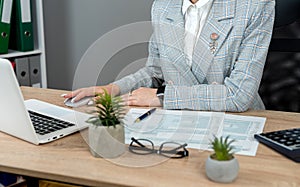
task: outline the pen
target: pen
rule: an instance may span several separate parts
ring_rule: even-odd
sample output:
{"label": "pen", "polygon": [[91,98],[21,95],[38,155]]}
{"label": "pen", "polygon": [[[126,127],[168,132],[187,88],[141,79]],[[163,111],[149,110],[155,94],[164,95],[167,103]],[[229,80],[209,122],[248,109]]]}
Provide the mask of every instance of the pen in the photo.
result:
{"label": "pen", "polygon": [[134,122],[137,123],[135,122],[139,122],[152,114],[156,109],[157,108],[153,108],[151,109],[137,118]]}

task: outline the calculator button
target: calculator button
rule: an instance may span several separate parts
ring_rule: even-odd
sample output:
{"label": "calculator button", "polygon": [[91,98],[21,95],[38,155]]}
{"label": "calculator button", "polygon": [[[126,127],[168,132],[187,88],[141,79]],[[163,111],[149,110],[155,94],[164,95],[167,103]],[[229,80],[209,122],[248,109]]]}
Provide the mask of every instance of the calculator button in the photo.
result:
{"label": "calculator button", "polygon": [[285,139],[280,139],[279,141],[280,143],[284,143],[288,141]]}
{"label": "calculator button", "polygon": [[289,146],[294,145],[294,142],[288,141],[283,144]]}

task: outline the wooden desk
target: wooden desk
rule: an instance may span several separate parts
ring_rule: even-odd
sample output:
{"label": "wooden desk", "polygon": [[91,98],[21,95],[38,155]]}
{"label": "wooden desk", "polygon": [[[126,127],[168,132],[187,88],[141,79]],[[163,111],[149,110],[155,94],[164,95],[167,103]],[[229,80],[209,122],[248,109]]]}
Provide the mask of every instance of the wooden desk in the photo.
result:
{"label": "wooden desk", "polygon": [[[183,159],[170,159],[160,164],[154,166],[138,168],[120,166],[101,158],[95,158],[90,154],[88,146],[78,132],[74,134],[64,138],[48,144],[37,146],[31,144],[2,133],[0,133],[0,146],[1,150],[0,159],[0,171],[9,172],[29,176],[78,184],[90,186],[197,186],[221,186],[225,185],[212,182],[205,176],[205,161],[210,152],[206,151],[190,150],[190,157]],[[286,158],[266,147],[260,144],[258,149],[257,156],[254,157],[237,155],[240,165],[240,171],[237,180],[228,185],[233,186],[300,186],[300,165]],[[241,115],[250,115],[267,117],[265,131],[276,130],[300,126],[300,113],[293,113],[270,111],[249,111]],[[42,89],[22,87],[22,91],[24,95],[25,99],[34,98],[53,103],[58,105],[63,106],[63,99],[59,96],[65,92],[58,90]]]}

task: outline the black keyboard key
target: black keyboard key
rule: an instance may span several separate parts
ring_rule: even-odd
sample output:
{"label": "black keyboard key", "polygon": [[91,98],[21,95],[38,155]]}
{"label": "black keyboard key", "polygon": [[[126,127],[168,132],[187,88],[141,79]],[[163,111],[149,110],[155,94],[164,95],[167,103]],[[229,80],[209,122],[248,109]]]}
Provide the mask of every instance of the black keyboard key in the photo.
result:
{"label": "black keyboard key", "polygon": [[281,139],[277,142],[284,143],[288,141],[285,139]]}
{"label": "black keyboard key", "polygon": [[282,138],[278,136],[274,136],[276,137],[270,138],[276,141],[278,141]]}
{"label": "black keyboard key", "polygon": [[294,145],[294,142],[288,141],[283,144],[289,146]]}

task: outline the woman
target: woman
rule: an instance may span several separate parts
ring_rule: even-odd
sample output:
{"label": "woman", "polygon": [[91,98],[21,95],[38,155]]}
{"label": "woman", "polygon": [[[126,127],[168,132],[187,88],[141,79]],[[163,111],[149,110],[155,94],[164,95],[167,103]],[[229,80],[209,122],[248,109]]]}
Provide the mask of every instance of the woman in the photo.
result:
{"label": "woman", "polygon": [[[68,98],[75,97],[74,102],[86,96],[91,96],[105,89],[110,93],[116,95],[123,95],[123,99],[130,105],[143,106],[161,106],[165,109],[185,109],[242,112],[251,109],[264,109],[263,102],[258,94],[258,90],[267,54],[273,27],[275,7],[275,0],[173,0],[155,0],[152,7],[153,34],[149,46],[149,56],[145,67],[133,74],[105,86],[100,86],[78,89],[64,97]],[[155,80],[164,80],[158,89],[153,87]]]}

